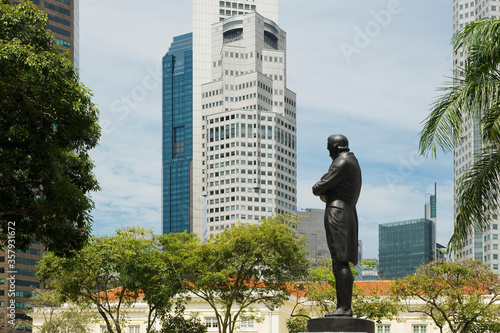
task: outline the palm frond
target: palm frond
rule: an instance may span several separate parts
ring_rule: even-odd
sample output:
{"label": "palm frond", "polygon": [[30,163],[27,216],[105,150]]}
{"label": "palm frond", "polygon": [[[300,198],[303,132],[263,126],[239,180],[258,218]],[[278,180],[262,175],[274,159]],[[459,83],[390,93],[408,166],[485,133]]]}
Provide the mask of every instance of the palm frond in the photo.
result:
{"label": "palm frond", "polygon": [[471,166],[460,179],[457,187],[458,199],[458,211],[453,235],[449,243],[454,247],[459,246],[467,237],[473,234],[475,230],[483,231],[487,228],[491,221],[491,216],[498,208],[498,199],[500,160],[500,150],[498,145],[492,145],[483,149]]}
{"label": "palm frond", "polygon": [[461,247],[463,241],[477,230],[482,231],[490,224],[492,215],[498,211],[500,155],[500,20],[486,18],[469,24],[453,36],[452,41],[455,52],[463,52],[467,58],[463,67],[456,69],[458,75],[448,87],[441,89],[444,93],[432,106],[420,135],[419,149],[421,154],[427,154],[430,150],[436,158],[436,147],[440,147],[445,152],[450,152],[463,141],[468,125],[477,126],[482,132],[482,151],[475,158],[471,166],[460,179],[456,191],[458,199],[458,210],[454,233],[450,241],[450,247],[457,249]]}
{"label": "palm frond", "polygon": [[437,145],[445,152],[450,152],[463,138],[467,122],[465,116],[479,121],[483,110],[488,109],[499,96],[500,86],[500,82],[484,79],[473,81],[443,89],[446,93],[433,104],[430,114],[424,121],[424,127],[420,134],[420,138],[419,149],[421,154],[427,154],[430,150],[435,158],[436,152]]}
{"label": "palm frond", "polygon": [[492,102],[492,106],[485,112],[482,119],[483,133],[483,140],[486,142],[500,142],[500,100],[496,100]]}
{"label": "palm frond", "polygon": [[470,23],[452,37],[452,42],[455,51],[467,50],[467,64],[472,67],[488,71],[486,67],[496,68],[500,60],[500,43],[498,43],[500,35],[500,20],[488,18],[484,18]]}

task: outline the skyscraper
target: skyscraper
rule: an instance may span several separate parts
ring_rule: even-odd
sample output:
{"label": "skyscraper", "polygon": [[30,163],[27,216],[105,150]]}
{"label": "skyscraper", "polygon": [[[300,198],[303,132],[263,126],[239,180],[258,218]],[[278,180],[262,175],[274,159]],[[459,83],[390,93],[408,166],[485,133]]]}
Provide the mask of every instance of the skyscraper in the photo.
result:
{"label": "skyscraper", "polygon": [[[498,257],[500,253],[498,247],[499,243],[498,236],[498,226],[500,222],[497,214],[493,216],[490,228],[484,232],[477,230],[466,240],[462,249],[456,253],[458,257],[480,260],[486,265],[490,267],[496,274],[500,273],[499,267],[500,261]],[[455,218],[458,212],[458,197],[456,193],[457,184],[464,172],[471,164],[474,159],[481,151],[483,145],[480,125],[477,120],[466,118],[467,124],[464,138],[460,142],[454,149],[453,169],[454,175],[454,185],[455,189],[454,202],[455,207],[454,212]],[[498,18],[500,14],[500,5],[497,1],[485,0],[480,1],[462,0],[453,0],[453,33],[457,32],[471,22],[485,17]],[[453,65],[454,69],[453,74],[455,82],[459,82],[463,74],[463,70],[468,50],[460,49],[453,53]]]}
{"label": "skyscraper", "polygon": [[286,34],[272,21],[256,13],[231,17],[212,26],[212,81],[202,85],[202,166],[202,190],[207,199],[207,221],[209,234],[215,233],[239,221],[251,223],[272,215],[284,213],[293,214],[296,210],[296,139],[295,94],[286,87]]}
{"label": "skyscraper", "polygon": [[425,217],[423,218],[387,223],[379,225],[379,275],[381,279],[392,279],[401,278],[409,274],[413,274],[419,266],[435,259],[436,253],[436,233],[435,214],[436,194],[430,196],[430,203],[425,205]]}
{"label": "skyscraper", "polygon": [[163,136],[162,151],[163,159],[162,182],[163,197],[162,206],[162,233],[180,232],[187,230],[192,230],[191,203],[191,166],[193,158],[193,84],[192,33],[175,37],[170,49],[163,59]]}
{"label": "skyscraper", "polygon": [[[277,26],[278,12],[278,0],[203,1],[193,0],[192,65],[192,111],[181,111],[192,119],[191,128],[192,152],[189,170],[189,190],[184,183],[182,193],[189,193],[190,207],[189,221],[182,222],[190,231],[203,235],[214,233],[239,221],[254,222],[260,218],[286,212],[291,213],[295,212],[296,155],[295,94],[286,88],[286,34]],[[163,185],[163,230],[167,233],[172,222],[164,212],[177,208],[169,205],[165,193],[173,193],[164,178]],[[172,129],[164,127],[164,139],[169,136],[173,138],[173,134],[165,132]],[[170,90],[164,86],[164,94],[169,94]],[[252,138],[248,137],[249,125]],[[244,122],[246,130],[241,131]],[[222,127],[225,133],[220,133]],[[166,159],[164,154],[164,169]]]}

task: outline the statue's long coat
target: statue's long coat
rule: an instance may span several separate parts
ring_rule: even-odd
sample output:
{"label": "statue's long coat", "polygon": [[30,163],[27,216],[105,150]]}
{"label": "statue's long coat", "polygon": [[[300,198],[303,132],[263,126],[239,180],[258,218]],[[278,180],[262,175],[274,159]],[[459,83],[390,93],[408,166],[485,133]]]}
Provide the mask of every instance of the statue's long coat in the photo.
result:
{"label": "statue's long coat", "polygon": [[361,171],[357,160],[353,153],[349,152],[341,152],[333,161],[328,171],[313,187],[313,194],[321,197],[326,202],[326,206],[324,219],[327,241],[333,262],[352,262],[355,266],[358,261],[358,220],[356,208],[356,204],[359,197],[362,182],[361,177]]}

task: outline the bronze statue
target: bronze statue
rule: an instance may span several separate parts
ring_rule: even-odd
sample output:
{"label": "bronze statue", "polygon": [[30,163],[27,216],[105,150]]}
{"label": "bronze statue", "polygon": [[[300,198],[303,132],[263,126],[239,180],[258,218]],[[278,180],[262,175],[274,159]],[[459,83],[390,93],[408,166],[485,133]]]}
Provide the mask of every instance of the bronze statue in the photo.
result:
{"label": "bronze statue", "polygon": [[347,316],[352,317],[351,301],[354,278],[348,263],[350,262],[356,265],[358,261],[358,221],[356,209],[356,204],[361,190],[361,171],[357,159],[348,147],[348,141],[345,136],[337,134],[328,137],[327,146],[332,162],[328,171],[312,188],[314,195],[319,196],[326,204],[324,219],[327,241],[333,263],[332,267],[336,282],[337,304],[337,309],[325,316]]}

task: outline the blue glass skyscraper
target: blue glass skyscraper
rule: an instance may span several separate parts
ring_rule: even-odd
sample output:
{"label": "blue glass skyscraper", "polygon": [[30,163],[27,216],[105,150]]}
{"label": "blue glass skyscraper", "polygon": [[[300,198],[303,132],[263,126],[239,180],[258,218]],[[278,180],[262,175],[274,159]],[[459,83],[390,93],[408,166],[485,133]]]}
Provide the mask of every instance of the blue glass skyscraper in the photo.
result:
{"label": "blue glass skyscraper", "polygon": [[163,132],[162,155],[163,166],[162,171],[162,233],[192,231],[191,204],[192,179],[193,141],[193,52],[192,33],[175,37],[167,53],[163,58]]}

